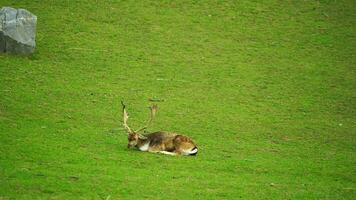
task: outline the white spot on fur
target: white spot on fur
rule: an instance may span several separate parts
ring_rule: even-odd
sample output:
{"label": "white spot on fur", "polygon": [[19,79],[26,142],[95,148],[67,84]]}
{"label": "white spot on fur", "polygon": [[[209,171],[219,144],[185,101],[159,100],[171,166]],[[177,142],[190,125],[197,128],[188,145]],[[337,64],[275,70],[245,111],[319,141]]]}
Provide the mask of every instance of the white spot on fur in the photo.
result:
{"label": "white spot on fur", "polygon": [[149,142],[146,143],[140,147],[139,148],[140,151],[148,151],[149,146]]}

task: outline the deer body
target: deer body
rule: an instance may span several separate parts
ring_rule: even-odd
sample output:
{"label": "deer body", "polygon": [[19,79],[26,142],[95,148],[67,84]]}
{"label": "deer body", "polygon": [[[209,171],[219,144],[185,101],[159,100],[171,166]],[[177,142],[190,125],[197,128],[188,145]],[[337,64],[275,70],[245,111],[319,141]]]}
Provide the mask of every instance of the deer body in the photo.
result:
{"label": "deer body", "polygon": [[[128,135],[128,148],[136,148],[140,150],[140,151],[144,151],[156,153],[161,153],[171,155],[195,155],[198,153],[198,149],[196,145],[193,140],[186,136],[180,134],[161,131],[148,134],[140,134],[136,131],[132,131],[127,124],[128,115],[125,109],[125,105],[123,105],[124,121],[124,126],[127,131]],[[150,107],[151,111],[151,118],[148,122],[148,125],[138,131],[143,130],[151,123],[157,109],[157,106]]]}
{"label": "deer body", "polygon": [[[154,152],[167,154],[174,155],[197,155],[198,150],[195,144],[191,139],[186,136],[178,134],[165,132],[156,132],[145,135],[142,135],[146,138],[138,138],[136,145],[128,146],[131,147],[135,147],[142,151]],[[133,137],[129,138],[129,142],[133,140],[137,140]]]}

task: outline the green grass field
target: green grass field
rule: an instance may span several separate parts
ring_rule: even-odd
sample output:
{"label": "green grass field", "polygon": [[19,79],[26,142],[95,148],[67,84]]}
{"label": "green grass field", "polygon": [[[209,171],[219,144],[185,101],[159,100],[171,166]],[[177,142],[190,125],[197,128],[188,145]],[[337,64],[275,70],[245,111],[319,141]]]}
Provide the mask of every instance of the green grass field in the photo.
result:
{"label": "green grass field", "polygon": [[[1,54],[0,59],[0,199],[331,199],[356,199],[356,193],[356,16],[356,2],[351,0],[330,1],[221,1],[215,0],[155,1],[124,1],[0,0],[0,5],[25,8],[38,16],[36,53],[29,57]],[[158,99],[159,112],[150,131],[164,130],[177,132],[191,136],[199,145],[199,154],[195,157],[178,157],[140,152],[127,148],[127,139],[122,124],[120,100],[125,100],[130,116],[130,126],[139,127],[147,119],[149,99]]]}

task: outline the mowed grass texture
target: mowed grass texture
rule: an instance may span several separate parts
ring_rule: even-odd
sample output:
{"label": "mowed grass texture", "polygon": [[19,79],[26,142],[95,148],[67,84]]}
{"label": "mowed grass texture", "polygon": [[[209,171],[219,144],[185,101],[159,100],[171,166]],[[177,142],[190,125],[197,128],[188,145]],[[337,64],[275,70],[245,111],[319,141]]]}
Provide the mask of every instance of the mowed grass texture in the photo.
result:
{"label": "mowed grass texture", "polygon": [[[354,1],[182,1],[67,1],[1,0],[0,5],[27,9],[38,16],[36,53],[29,57],[0,54],[0,199],[355,199],[356,195],[355,50],[355,21],[356,5]],[[127,139],[123,130],[120,99],[126,103],[130,116],[129,125],[135,128],[141,127],[148,116],[149,99],[160,100],[158,114],[150,131],[164,130],[178,132],[192,137],[200,147],[197,157],[178,157],[146,153],[127,149]]]}

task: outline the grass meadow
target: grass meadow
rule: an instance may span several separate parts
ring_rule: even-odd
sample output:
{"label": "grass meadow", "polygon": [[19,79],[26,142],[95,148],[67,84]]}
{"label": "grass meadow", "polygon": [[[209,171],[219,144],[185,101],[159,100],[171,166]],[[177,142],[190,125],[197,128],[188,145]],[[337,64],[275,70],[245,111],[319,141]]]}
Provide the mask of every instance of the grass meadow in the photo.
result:
{"label": "grass meadow", "polygon": [[[0,0],[0,5],[27,9],[38,16],[36,53],[28,57],[0,54],[0,199],[331,199],[356,199],[356,53],[356,2],[351,0],[294,1],[268,0],[264,1],[236,0],[184,0],[180,1],[132,0],[113,1],[81,0]],[[190,157],[178,157],[140,152],[127,148],[127,140],[122,124],[120,100],[124,100],[129,110],[131,127],[141,127],[148,115],[149,99],[157,101],[160,110],[150,131],[166,130],[182,133],[193,138],[199,146],[199,155]]]}

